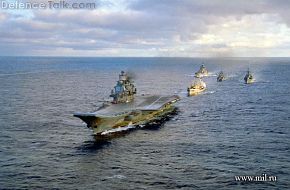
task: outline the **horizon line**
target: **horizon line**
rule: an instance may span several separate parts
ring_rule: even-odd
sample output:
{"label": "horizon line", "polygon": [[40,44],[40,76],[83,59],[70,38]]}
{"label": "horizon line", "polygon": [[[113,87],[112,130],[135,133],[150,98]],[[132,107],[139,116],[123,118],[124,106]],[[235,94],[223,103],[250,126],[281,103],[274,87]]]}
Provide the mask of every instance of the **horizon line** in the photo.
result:
{"label": "horizon line", "polygon": [[32,57],[37,58],[37,57],[56,58],[200,58],[204,59],[223,58],[290,58],[290,56],[280,56],[282,57],[274,56],[259,56],[255,57],[247,56],[223,56],[213,56],[209,57],[205,56],[206,57],[198,56],[194,57],[186,56],[187,57],[183,56],[76,56],[72,55],[68,56],[63,56],[55,55],[57,56],[49,55],[0,55],[0,57]]}

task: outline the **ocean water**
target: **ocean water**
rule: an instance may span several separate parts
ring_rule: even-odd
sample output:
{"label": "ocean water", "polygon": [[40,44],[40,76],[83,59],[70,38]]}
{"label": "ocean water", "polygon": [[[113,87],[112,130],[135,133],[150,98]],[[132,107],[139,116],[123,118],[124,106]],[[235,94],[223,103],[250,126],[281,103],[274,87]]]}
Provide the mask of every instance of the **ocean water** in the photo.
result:
{"label": "ocean water", "polygon": [[[290,189],[290,183],[290,128],[290,58],[215,58],[209,59],[187,58],[63,58],[41,57],[0,57],[0,189],[144,189]],[[134,80],[140,94],[178,94],[182,99],[177,103],[178,113],[173,118],[159,126],[131,130],[115,137],[101,142],[95,140],[91,131],[79,119],[72,116],[75,111],[94,111],[109,94],[116,81],[121,69],[134,74]],[[208,89],[198,96],[186,97],[186,89],[193,79],[193,75],[198,69],[203,60],[211,75],[205,79]],[[277,182],[240,182],[235,180],[235,176],[249,175],[258,176],[263,174],[277,177]],[[249,66],[257,81],[250,85],[243,84],[243,78]],[[216,74],[222,69],[229,79],[221,83],[216,83]]]}

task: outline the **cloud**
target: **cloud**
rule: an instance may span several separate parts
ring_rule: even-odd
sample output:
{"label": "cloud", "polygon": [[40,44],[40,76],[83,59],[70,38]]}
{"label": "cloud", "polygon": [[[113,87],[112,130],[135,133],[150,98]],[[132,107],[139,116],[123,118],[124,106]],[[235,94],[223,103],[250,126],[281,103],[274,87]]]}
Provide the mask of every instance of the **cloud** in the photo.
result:
{"label": "cloud", "polygon": [[8,16],[4,13],[1,13],[0,11],[0,22],[3,22],[7,17]]}
{"label": "cloud", "polygon": [[[267,55],[271,56],[280,49],[284,53],[288,47],[290,32],[290,13],[286,10],[289,5],[288,1],[257,0],[250,2],[242,0],[231,1],[221,0],[214,1],[208,0],[201,1],[193,0],[151,0],[117,1],[108,0],[104,1],[96,1],[98,7],[92,10],[82,9],[67,9],[23,10],[0,12],[0,51],[2,55],[57,55],[70,56],[74,55],[81,56],[213,56],[217,55],[234,56],[263,56]],[[81,2],[93,2],[87,0]]]}

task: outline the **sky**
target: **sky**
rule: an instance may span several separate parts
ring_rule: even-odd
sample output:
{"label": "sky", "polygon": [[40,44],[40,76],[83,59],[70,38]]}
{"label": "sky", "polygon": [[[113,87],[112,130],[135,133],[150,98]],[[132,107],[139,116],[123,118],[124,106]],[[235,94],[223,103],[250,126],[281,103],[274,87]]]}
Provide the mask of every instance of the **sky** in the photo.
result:
{"label": "sky", "polygon": [[[82,3],[95,3],[95,8],[89,9],[48,8],[44,9],[10,9],[1,5],[0,12],[0,56],[88,56],[96,57],[100,56],[149,57],[290,57],[290,0],[284,0],[151,0],[85,0],[81,1],[67,0],[71,4],[75,2]],[[47,4],[49,0],[20,0],[16,2],[42,2]],[[0,0],[9,3],[15,3],[17,0]],[[50,0],[56,3],[60,1]]]}

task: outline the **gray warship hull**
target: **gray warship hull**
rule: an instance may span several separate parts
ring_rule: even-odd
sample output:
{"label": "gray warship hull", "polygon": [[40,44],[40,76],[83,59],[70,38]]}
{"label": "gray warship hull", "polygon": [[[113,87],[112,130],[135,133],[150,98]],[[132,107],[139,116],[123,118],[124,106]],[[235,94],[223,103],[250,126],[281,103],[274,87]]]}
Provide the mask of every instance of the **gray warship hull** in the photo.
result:
{"label": "gray warship hull", "polygon": [[250,84],[254,82],[254,79],[252,75],[248,74],[244,77],[245,84]]}
{"label": "gray warship hull", "polygon": [[74,116],[79,118],[85,122],[88,127],[92,129],[95,135],[102,135],[108,131],[128,126],[129,125],[144,125],[152,121],[160,118],[165,116],[174,111],[174,103],[179,100],[179,96],[159,96],[144,96],[136,97],[133,101],[126,103],[115,104],[111,104],[101,107],[98,111],[90,113],[75,113]]}
{"label": "gray warship hull", "polygon": [[226,79],[223,73],[220,73],[217,78],[217,82],[221,82],[225,80]]}
{"label": "gray warship hull", "polygon": [[245,84],[249,84],[253,83],[255,79],[254,78],[252,74],[248,68],[248,70],[246,76],[244,78]]}

